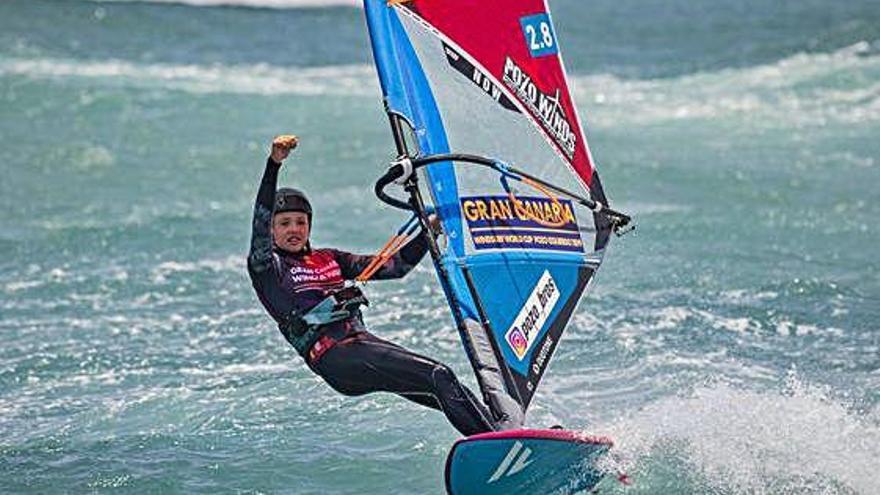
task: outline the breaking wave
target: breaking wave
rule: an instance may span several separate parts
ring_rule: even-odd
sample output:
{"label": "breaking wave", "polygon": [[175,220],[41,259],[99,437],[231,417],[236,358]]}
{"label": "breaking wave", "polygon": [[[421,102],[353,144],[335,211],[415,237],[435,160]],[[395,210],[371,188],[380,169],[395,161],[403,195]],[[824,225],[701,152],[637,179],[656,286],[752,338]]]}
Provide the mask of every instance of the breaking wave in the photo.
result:
{"label": "breaking wave", "polygon": [[880,489],[880,476],[874,466],[880,455],[880,425],[867,414],[856,411],[822,387],[804,384],[794,373],[790,373],[779,391],[755,391],[728,384],[711,384],[698,387],[689,394],[660,399],[607,428],[615,439],[619,457],[617,469],[628,471],[639,493],[657,493],[655,484],[664,483],[664,490],[674,490],[667,476],[659,477],[660,472],[666,470],[679,471],[675,483],[683,492],[773,494],[871,494]]}
{"label": "breaking wave", "polygon": [[180,4],[199,7],[231,6],[240,7],[267,8],[289,9],[304,8],[319,8],[344,6],[349,7],[355,7],[363,5],[360,0],[92,0],[98,3],[122,3],[131,2],[169,4]]}
{"label": "breaking wave", "polygon": [[166,64],[141,64],[120,60],[86,61],[71,59],[38,58],[34,59],[0,57],[0,76],[22,76],[37,79],[74,79],[99,80],[106,84],[148,89],[153,88],[169,89],[194,93],[229,93],[266,95],[289,94],[308,96],[330,95],[379,96],[379,91],[373,67],[366,65],[350,65],[315,67],[277,67],[265,64],[233,66],[228,65]]}
{"label": "breaking wave", "polygon": [[572,79],[574,98],[587,109],[586,119],[602,125],[638,124],[728,118],[745,119],[752,128],[772,126],[822,126],[830,123],[853,124],[880,120],[880,43],[864,41],[831,53],[802,53],[765,65],[694,74],[670,79],[628,80],[609,75],[581,75]]}

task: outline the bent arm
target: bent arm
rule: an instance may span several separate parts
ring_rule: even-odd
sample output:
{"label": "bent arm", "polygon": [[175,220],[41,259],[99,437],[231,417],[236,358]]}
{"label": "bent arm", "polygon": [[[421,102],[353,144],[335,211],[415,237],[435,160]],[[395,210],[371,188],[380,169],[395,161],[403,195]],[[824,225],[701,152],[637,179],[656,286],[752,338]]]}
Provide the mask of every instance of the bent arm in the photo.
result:
{"label": "bent arm", "polygon": [[301,318],[293,296],[285,291],[281,284],[274,260],[271,227],[274,197],[280,164],[269,158],[258,191],[253,214],[251,243],[247,262],[248,272],[255,290],[261,302],[285,334],[292,326],[300,323]]}
{"label": "bent arm", "polygon": [[[411,271],[421,260],[428,251],[428,242],[424,231],[420,235],[407,244],[376,271],[370,279],[392,279],[401,278]],[[335,255],[342,272],[343,277],[348,280],[354,279],[371,263],[375,256],[369,255],[357,255],[336,250]]]}

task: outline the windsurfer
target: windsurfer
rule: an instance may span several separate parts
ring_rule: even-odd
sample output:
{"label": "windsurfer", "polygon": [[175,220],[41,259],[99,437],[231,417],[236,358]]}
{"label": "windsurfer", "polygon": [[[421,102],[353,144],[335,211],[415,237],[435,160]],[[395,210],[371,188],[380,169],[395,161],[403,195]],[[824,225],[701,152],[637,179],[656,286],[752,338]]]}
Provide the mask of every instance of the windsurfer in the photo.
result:
{"label": "windsurfer", "polygon": [[[359,307],[368,303],[358,288],[345,287],[345,281],[354,279],[373,260],[373,256],[357,255],[336,249],[312,248],[309,241],[312,225],[312,206],[303,192],[290,188],[276,189],[277,177],[283,161],[298,144],[297,137],[288,135],[274,138],[255,203],[248,271],[259,299],[290,344],[294,346],[312,371],[320,376],[336,391],[351,396],[380,391],[392,392],[419,404],[442,411],[457,430],[466,436],[493,430],[489,412],[467,387],[463,386],[447,366],[380,338],[367,331]],[[404,277],[427,253],[427,241],[423,232],[380,267],[371,278],[391,279]]]}

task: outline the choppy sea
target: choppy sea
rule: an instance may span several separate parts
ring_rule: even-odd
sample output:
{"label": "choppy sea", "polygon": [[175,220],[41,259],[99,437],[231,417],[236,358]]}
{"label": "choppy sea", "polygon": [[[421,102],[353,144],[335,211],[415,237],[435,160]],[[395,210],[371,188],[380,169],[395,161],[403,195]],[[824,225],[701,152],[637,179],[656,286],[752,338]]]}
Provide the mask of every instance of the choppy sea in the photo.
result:
{"label": "choppy sea", "polygon": [[[244,270],[252,204],[271,136],[294,132],[303,139],[281,182],[308,190],[316,209],[314,242],[360,252],[374,251],[403,219],[371,196],[372,183],[392,157],[392,143],[382,108],[361,9],[352,1],[251,0],[168,2],[3,0],[0,14],[0,493],[155,493],[442,494],[444,456],[457,435],[441,415],[387,394],[342,398],[308,371],[259,306]],[[616,439],[615,461],[634,481],[628,488],[610,477],[599,487],[602,494],[880,494],[880,2],[720,0],[550,0],[558,35],[603,182],[613,205],[636,216],[638,230],[614,242],[592,291],[573,319],[530,411],[527,424],[542,428],[554,423]],[[400,282],[370,284],[367,321],[377,334],[448,363],[469,385],[474,383],[429,263]]]}

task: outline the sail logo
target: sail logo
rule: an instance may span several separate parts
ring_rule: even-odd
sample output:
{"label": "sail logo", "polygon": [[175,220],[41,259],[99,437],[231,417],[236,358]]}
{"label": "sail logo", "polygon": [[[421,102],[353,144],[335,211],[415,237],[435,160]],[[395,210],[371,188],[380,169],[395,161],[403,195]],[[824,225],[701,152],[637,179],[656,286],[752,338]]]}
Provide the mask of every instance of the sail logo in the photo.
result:
{"label": "sail logo", "polygon": [[546,250],[583,253],[584,247],[571,201],[560,199],[555,201],[545,197],[534,197],[520,196],[514,201],[508,196],[476,196],[460,198],[461,210],[475,249],[511,249]]}
{"label": "sail logo", "polygon": [[518,473],[530,465],[533,461],[528,459],[533,451],[529,448],[523,446],[522,442],[516,441],[492,475],[488,480],[487,484],[493,483],[504,477],[508,477]]}
{"label": "sail logo", "polygon": [[533,198],[529,197],[519,198],[514,202],[507,196],[500,197],[474,198],[467,198],[462,201],[463,212],[468,221],[475,222],[506,222],[512,220],[518,220],[524,222],[532,221],[547,227],[561,227],[576,228],[576,222],[570,201],[553,201],[546,198]]}
{"label": "sail logo", "polygon": [[560,293],[555,281],[549,272],[545,270],[517,316],[505,335],[505,340],[518,359],[522,361],[538,338],[539,334],[560,298]]}
{"label": "sail logo", "polygon": [[519,113],[517,106],[506,95],[492,77],[449,45],[444,44],[444,49],[447,59],[448,64],[470,81],[483,92],[504,108],[511,111]]}
{"label": "sail logo", "polygon": [[538,88],[531,76],[518,66],[511,58],[507,57],[505,62],[503,78],[504,82],[540,121],[543,127],[563,151],[569,159],[573,159],[576,147],[577,137],[566,115],[561,102],[561,92],[558,87],[553,95],[545,93]]}

